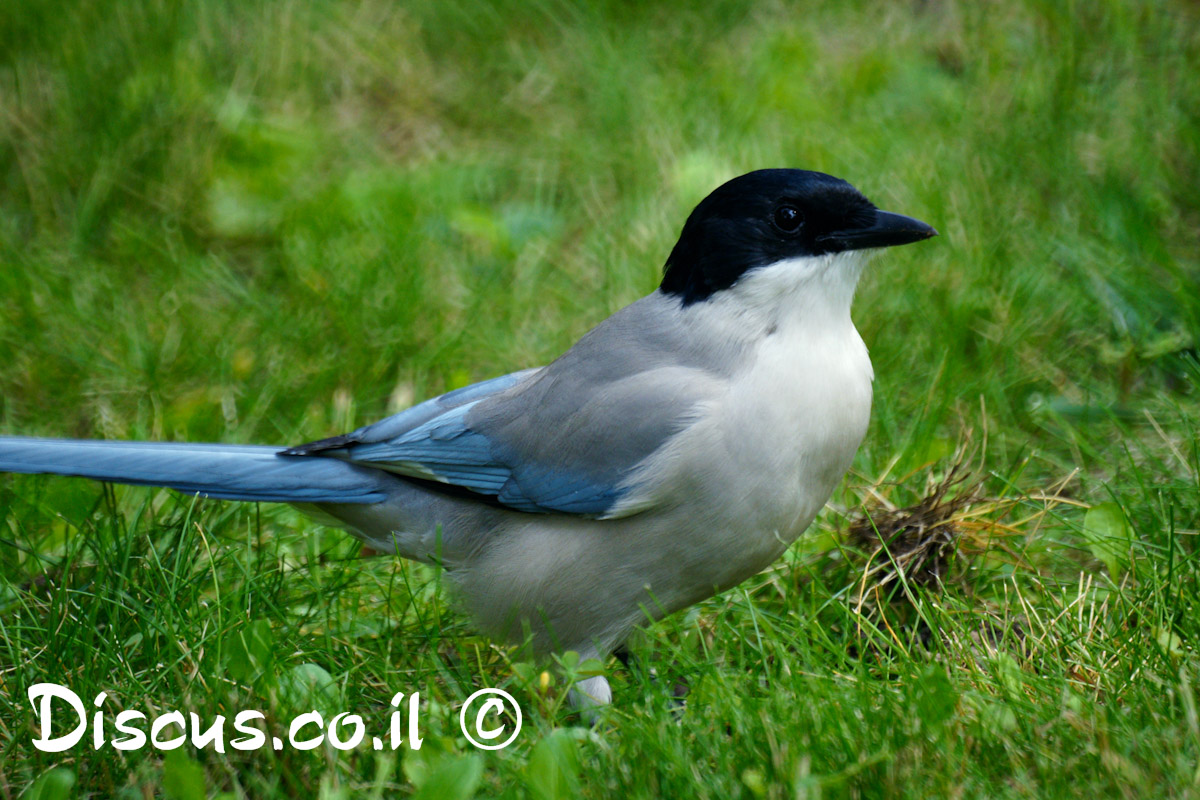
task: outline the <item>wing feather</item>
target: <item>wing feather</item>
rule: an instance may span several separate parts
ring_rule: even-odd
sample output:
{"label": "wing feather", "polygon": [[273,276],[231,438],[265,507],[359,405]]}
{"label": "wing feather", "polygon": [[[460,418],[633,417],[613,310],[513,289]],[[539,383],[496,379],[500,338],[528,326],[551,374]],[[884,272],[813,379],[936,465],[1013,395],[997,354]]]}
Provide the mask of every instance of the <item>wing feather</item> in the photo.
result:
{"label": "wing feather", "polygon": [[440,482],[487,496],[507,507],[525,512],[570,514],[593,517],[621,516],[646,510],[656,503],[640,469],[654,452],[693,421],[696,408],[727,386],[727,378],[711,369],[713,364],[736,363],[736,358],[715,358],[712,350],[685,335],[668,300],[652,295],[614,315],[551,365],[490,380],[452,392],[347,435],[293,448],[288,453],[334,457],[418,479]]}

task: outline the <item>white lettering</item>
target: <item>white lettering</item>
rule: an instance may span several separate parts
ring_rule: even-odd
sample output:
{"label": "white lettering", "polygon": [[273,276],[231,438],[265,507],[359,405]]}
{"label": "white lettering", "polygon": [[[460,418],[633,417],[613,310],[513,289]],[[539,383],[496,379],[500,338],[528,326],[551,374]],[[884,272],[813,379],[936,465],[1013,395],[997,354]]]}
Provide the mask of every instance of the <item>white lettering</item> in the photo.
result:
{"label": "white lettering", "polygon": [[[151,727],[150,742],[156,748],[162,750],[172,750],[182,746],[186,740],[186,721],[182,713],[178,711],[173,711],[155,719]],[[159,738],[164,728],[172,724],[177,725],[182,731],[181,735],[176,738],[164,741]]]}
{"label": "white lettering", "polygon": [[320,713],[314,710],[297,716],[292,722],[289,728],[289,741],[293,748],[300,750],[309,750],[318,747],[324,739],[324,734],[320,734],[312,739],[304,740],[297,740],[296,735],[302,728],[311,723],[316,724],[318,728],[323,728],[323,719]]}
{"label": "white lettering", "polygon": [[111,740],[112,747],[119,750],[136,750],[142,748],[146,743],[147,739],[144,731],[126,724],[136,719],[146,720],[146,715],[142,712],[130,709],[119,712],[114,722],[117,733],[128,734],[128,738]]}
{"label": "white lettering", "polygon": [[[87,721],[85,709],[81,700],[76,694],[65,686],[49,683],[38,683],[29,688],[28,695],[30,702],[35,704],[35,711],[41,731],[41,737],[32,741],[35,747],[44,752],[62,752],[78,743],[86,731]],[[75,711],[78,717],[78,725],[71,733],[56,737],[49,736],[52,729],[51,710],[51,701],[55,698],[67,701]],[[41,703],[37,705],[39,698]]]}
{"label": "white lettering", "polygon": [[[352,715],[347,712],[342,712],[333,718],[328,727],[328,739],[334,748],[342,751],[354,749],[361,743],[365,736],[365,727],[362,717],[358,715]],[[342,723],[343,718],[347,718],[347,722],[355,728],[354,732],[349,740],[343,740],[339,737],[337,732]]]}
{"label": "white lettering", "polygon": [[218,715],[208,730],[202,733],[200,731],[200,719],[198,714],[193,712],[189,714],[191,721],[191,744],[198,749],[202,749],[212,742],[216,742],[215,749],[217,753],[224,754],[224,723],[226,718],[222,715]]}
{"label": "white lettering", "polygon": [[234,721],[234,727],[236,732],[247,735],[230,741],[233,748],[242,751],[256,750],[266,744],[266,736],[264,732],[247,724],[253,719],[265,719],[265,715],[261,712],[254,710],[245,710],[237,714]]}

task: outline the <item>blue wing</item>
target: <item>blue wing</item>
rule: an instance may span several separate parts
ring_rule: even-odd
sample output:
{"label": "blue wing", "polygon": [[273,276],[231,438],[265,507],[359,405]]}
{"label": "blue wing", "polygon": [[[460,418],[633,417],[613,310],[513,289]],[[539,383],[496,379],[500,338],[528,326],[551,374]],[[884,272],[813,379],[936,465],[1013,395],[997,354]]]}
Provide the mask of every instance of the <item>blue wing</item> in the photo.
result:
{"label": "blue wing", "polygon": [[398,435],[379,441],[364,441],[346,448],[345,457],[354,463],[375,466],[407,476],[450,484],[492,497],[505,506],[527,512],[557,512],[600,516],[615,503],[620,493],[615,487],[598,482],[584,474],[523,461],[499,440],[471,428],[469,418],[480,401],[476,400],[450,409]]}
{"label": "blue wing", "polygon": [[[493,461],[485,438],[471,435],[462,422],[463,416],[481,399],[506,391],[539,370],[529,369],[470,385],[426,401],[380,421],[346,434],[294,447],[282,452],[288,456],[318,455],[366,464],[410,477],[441,482],[499,498],[511,471]],[[528,511],[543,510],[514,496],[512,507]]]}
{"label": "blue wing", "polygon": [[729,384],[719,365],[739,363],[735,353],[723,352],[715,359],[707,340],[678,325],[678,304],[653,294],[610,317],[548,367],[508,375],[451,392],[355,432],[290,450],[287,454],[328,456],[477,493],[515,510],[538,513],[558,513],[607,518],[640,512],[660,502],[656,486],[661,477],[650,456],[693,421],[705,402],[719,396]]}
{"label": "blue wing", "polygon": [[616,487],[558,465],[527,462],[500,438],[473,429],[469,418],[480,402],[515,388],[540,370],[530,369],[479,383],[436,397],[386,419],[344,435],[289,449],[283,455],[322,455],[387,470],[404,476],[447,484],[492,497],[501,504],[517,510],[535,513],[555,512],[597,516],[608,510],[622,494]]}
{"label": "blue wing", "polygon": [[[290,450],[287,454],[329,456],[413,478],[437,482],[484,495],[507,507],[531,513],[561,513],[594,517],[624,514],[613,509],[634,491],[626,480],[640,463],[681,427],[688,407],[686,381],[672,380],[680,376],[656,370],[597,385],[564,387],[551,370],[538,376],[531,370],[478,384],[429,401],[359,431]],[[644,508],[640,496],[621,508]]]}

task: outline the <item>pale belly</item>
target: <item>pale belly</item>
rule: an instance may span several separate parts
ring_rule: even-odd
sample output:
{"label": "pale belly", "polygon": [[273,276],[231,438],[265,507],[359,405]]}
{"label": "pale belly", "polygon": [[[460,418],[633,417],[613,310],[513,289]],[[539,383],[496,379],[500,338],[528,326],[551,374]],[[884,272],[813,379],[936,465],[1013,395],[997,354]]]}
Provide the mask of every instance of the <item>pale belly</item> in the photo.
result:
{"label": "pale belly", "polygon": [[673,611],[737,584],[769,566],[814,520],[848,469],[867,428],[870,413],[872,374],[866,349],[852,327],[851,334],[798,351],[786,341],[765,345],[752,371],[734,383],[729,395],[711,406],[674,445],[675,451],[663,453],[662,495],[692,498],[664,521],[656,548],[663,556],[655,595],[665,612]]}

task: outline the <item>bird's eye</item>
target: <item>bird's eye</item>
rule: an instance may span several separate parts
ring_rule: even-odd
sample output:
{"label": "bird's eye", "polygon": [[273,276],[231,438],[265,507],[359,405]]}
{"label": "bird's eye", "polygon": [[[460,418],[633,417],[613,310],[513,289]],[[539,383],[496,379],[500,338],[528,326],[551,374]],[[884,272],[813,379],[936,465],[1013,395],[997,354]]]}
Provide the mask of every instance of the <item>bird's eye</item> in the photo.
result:
{"label": "bird's eye", "polygon": [[774,213],[774,224],[782,231],[788,233],[793,233],[799,229],[803,223],[804,219],[800,210],[793,206],[789,205],[783,205],[776,209]]}

